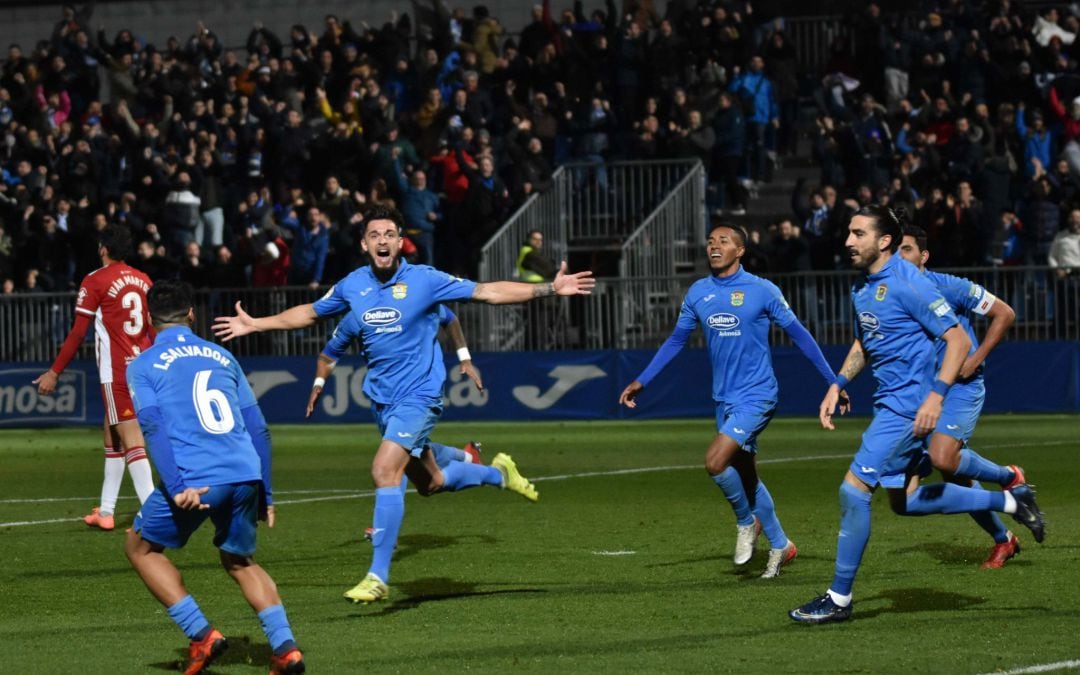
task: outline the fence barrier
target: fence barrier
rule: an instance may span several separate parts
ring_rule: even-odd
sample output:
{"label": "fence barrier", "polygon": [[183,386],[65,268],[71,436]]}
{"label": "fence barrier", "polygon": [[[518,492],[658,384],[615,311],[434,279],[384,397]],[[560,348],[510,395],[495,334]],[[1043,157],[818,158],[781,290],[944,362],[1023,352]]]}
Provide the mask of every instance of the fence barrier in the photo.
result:
{"label": "fence barrier", "polygon": [[[478,352],[655,348],[667,337],[675,324],[685,292],[698,276],[682,275],[631,279],[600,278],[592,295],[572,298],[547,298],[523,305],[501,306],[459,303],[455,308],[472,349]],[[1017,319],[1006,339],[1013,341],[1080,340],[1080,276],[1058,277],[1053,269],[1036,267],[969,268],[952,272],[981,284],[1015,309]],[[72,325],[75,293],[0,295],[0,362],[36,362],[52,360]],[[857,273],[848,271],[772,275],[794,311],[822,345],[844,345],[852,341],[851,308],[847,293]],[[315,301],[322,293],[305,287],[199,290],[196,296],[196,331],[209,337],[214,316],[233,314],[237,300],[255,317],[273,314],[291,306]],[[260,334],[232,341],[228,346],[238,357],[312,355],[320,351],[335,325],[330,320],[299,331]],[[82,348],[78,357],[93,359],[90,340]],[[786,345],[782,331],[775,330],[774,341]],[[692,338],[691,347],[703,344],[700,332]]]}

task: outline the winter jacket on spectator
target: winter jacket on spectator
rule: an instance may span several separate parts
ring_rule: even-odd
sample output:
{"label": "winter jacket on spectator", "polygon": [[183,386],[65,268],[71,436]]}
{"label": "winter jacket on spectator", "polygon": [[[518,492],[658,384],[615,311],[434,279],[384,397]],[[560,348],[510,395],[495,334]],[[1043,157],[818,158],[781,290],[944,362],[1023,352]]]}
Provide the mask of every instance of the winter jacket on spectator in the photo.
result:
{"label": "winter jacket on spectator", "polygon": [[773,91],[773,86],[764,72],[746,71],[734,79],[727,89],[741,99],[748,98],[753,98],[753,113],[746,121],[761,124],[767,124],[773,119],[778,118],[779,110]]}
{"label": "winter jacket on spectator", "polygon": [[[291,260],[289,247],[281,237],[276,237],[260,244],[254,252],[255,260],[252,270],[252,286],[257,287],[275,287],[287,285]],[[261,239],[253,239],[252,242],[261,242]]]}
{"label": "winter jacket on spectator", "polygon": [[[441,211],[439,197],[425,186],[427,182],[422,188],[414,184],[415,180],[406,180],[404,173],[398,172],[398,187],[403,196],[401,212],[404,219],[407,233],[411,230],[426,233],[433,233]],[[428,216],[429,212],[436,214],[436,220],[432,221]]]}
{"label": "winter jacket on spectator", "polygon": [[1051,109],[1061,122],[1063,126],[1062,140],[1063,144],[1080,139],[1080,100],[1074,99],[1070,104],[1071,110],[1066,110],[1065,104],[1061,101],[1056,87],[1050,86],[1049,91],[1048,102]]}
{"label": "winter jacket on spectator", "polygon": [[715,140],[714,151],[717,156],[730,157],[741,156],[745,153],[746,134],[744,118],[741,111],[737,105],[733,105],[719,109],[713,120],[713,125],[715,133]]}
{"label": "winter jacket on spectator", "polygon": [[329,229],[324,217],[317,209],[311,209],[305,216],[305,221],[302,225],[293,213],[280,220],[281,224],[293,233],[291,251],[291,265],[288,275],[289,283],[295,285],[305,285],[311,283],[321,283],[329,246]]}
{"label": "winter jacket on spectator", "polygon": [[1053,139],[1049,131],[1042,123],[1041,114],[1036,111],[1033,115],[1033,125],[1028,127],[1024,118],[1023,109],[1017,111],[1015,123],[1017,131],[1023,143],[1023,173],[1028,178],[1032,178],[1036,172],[1035,163],[1031,160],[1038,159],[1044,169],[1049,169],[1051,160]]}

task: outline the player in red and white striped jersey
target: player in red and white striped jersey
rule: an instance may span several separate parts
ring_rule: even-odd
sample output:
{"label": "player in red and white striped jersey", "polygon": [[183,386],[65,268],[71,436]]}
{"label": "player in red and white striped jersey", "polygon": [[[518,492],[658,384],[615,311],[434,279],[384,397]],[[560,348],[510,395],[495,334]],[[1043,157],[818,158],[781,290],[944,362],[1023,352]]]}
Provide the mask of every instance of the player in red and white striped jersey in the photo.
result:
{"label": "player in red and white striped jersey", "polygon": [[104,266],[84,277],[76,302],[74,325],[50,369],[34,380],[40,394],[47,395],[54,391],[59,377],[75,355],[92,323],[95,329],[95,346],[105,412],[104,432],[105,466],[100,507],[96,507],[84,519],[87,525],[107,530],[113,529],[115,507],[126,464],[141,503],[153,492],[154,487],[143,436],[136,419],[125,376],[127,364],[153,342],[153,331],[146,305],[146,294],[152,283],[146,275],[122,262],[131,254],[132,246],[129,230],[122,226],[110,226],[101,233],[98,251]]}

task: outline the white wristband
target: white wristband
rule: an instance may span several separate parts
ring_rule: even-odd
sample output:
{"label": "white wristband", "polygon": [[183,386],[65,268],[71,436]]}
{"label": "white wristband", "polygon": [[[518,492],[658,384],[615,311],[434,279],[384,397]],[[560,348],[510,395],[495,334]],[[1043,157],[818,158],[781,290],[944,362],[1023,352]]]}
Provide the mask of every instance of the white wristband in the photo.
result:
{"label": "white wristband", "polygon": [[326,382],[325,378],[321,377],[316,377],[314,380],[313,387],[323,388]]}
{"label": "white wristband", "polygon": [[471,355],[467,347],[462,347],[457,350],[457,356],[460,362],[471,360]]}

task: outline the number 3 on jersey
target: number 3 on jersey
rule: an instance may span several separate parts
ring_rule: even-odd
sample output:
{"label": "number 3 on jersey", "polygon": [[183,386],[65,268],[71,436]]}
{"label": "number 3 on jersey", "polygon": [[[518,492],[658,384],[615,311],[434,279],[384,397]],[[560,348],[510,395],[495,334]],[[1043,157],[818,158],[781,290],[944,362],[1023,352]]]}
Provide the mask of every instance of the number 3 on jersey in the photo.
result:
{"label": "number 3 on jersey", "polygon": [[220,390],[209,388],[209,380],[213,370],[203,370],[196,373],[193,386],[193,401],[201,426],[208,432],[212,434],[224,434],[229,432],[234,428],[235,422],[231,407],[225,394]]}
{"label": "number 3 on jersey", "polygon": [[138,292],[132,291],[123,296],[121,300],[121,305],[130,311],[130,320],[123,323],[123,329],[128,335],[137,336],[141,334],[144,326],[142,298]]}

